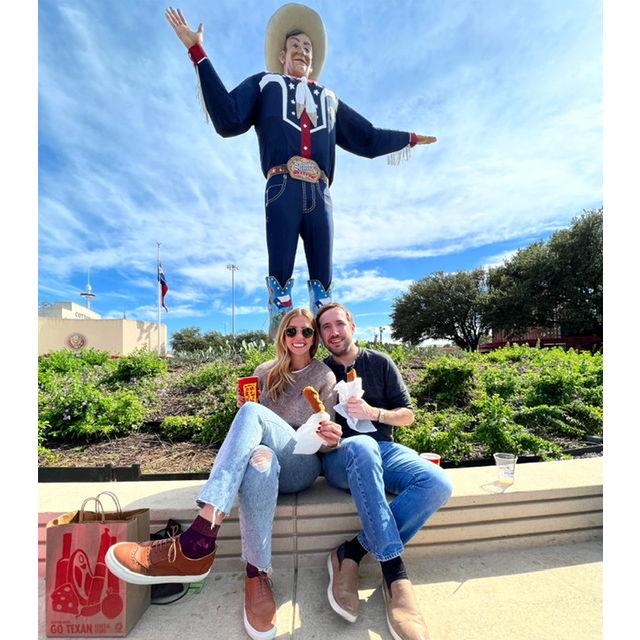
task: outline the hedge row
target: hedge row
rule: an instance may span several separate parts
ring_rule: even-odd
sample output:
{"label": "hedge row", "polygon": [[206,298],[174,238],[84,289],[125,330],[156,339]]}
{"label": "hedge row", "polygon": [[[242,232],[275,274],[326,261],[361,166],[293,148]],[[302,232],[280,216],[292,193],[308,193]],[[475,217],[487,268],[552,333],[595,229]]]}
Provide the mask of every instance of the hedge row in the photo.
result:
{"label": "hedge row", "polygon": [[[436,349],[405,348],[399,345],[385,345],[405,376],[416,407],[416,423],[410,427],[396,429],[396,440],[419,451],[435,451],[452,462],[473,455],[489,455],[497,450],[559,457],[562,440],[602,433],[602,389],[603,363],[601,354],[519,346],[511,346],[486,354],[460,352],[444,355]],[[237,353],[179,355],[169,363],[149,352],[140,352],[114,360],[106,353],[88,349],[77,353],[65,349],[39,358],[39,445],[45,447],[54,443],[126,434],[139,429],[155,429],[171,440],[191,440],[216,446],[221,443],[236,412],[234,382],[238,376],[250,375],[257,365],[273,357],[273,346],[244,345]]]}

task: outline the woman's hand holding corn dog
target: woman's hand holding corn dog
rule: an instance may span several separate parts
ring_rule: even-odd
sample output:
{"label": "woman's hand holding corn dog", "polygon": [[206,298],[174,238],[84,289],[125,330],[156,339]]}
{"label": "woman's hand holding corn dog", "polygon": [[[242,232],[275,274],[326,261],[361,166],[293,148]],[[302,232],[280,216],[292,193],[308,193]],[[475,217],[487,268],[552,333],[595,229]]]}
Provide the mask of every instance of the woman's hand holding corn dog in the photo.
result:
{"label": "woman's hand holding corn dog", "polygon": [[[338,424],[329,420],[324,420],[319,423],[316,432],[328,447],[334,447],[338,445],[342,434],[342,429]],[[324,405],[317,391],[314,387],[308,386],[303,389],[303,394],[310,405],[314,413],[323,412],[326,410]]]}
{"label": "woman's hand holding corn dog", "polygon": [[316,431],[319,436],[325,443],[329,447],[335,447],[339,444],[342,433],[342,428],[337,423],[327,420],[319,423],[318,427]]}

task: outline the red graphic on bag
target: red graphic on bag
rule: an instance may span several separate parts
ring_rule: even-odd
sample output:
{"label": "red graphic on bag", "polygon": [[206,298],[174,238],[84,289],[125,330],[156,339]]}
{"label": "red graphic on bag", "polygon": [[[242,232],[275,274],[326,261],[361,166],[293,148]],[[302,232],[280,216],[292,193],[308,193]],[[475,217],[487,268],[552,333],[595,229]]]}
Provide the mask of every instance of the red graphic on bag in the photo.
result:
{"label": "red graphic on bag", "polygon": [[105,617],[112,619],[119,615],[123,608],[123,601],[120,595],[120,585],[118,579],[109,572],[104,561],[108,548],[116,542],[116,538],[111,536],[106,526],[100,537],[100,544],[93,570],[86,552],[82,549],[71,550],[72,533],[64,533],[63,538],[63,554],[56,564],[55,577],[55,587],[51,595],[51,601],[54,612],[72,614],[89,618],[101,612]]}

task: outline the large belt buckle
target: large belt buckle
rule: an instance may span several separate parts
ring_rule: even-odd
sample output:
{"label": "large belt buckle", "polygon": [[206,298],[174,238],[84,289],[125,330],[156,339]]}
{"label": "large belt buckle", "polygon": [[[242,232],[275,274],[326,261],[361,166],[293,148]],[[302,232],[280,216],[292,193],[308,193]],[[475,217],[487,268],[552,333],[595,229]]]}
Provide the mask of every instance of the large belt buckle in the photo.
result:
{"label": "large belt buckle", "polygon": [[306,181],[312,183],[316,183],[320,180],[322,173],[317,163],[312,159],[299,156],[292,156],[287,163],[287,168],[289,175],[295,179]]}

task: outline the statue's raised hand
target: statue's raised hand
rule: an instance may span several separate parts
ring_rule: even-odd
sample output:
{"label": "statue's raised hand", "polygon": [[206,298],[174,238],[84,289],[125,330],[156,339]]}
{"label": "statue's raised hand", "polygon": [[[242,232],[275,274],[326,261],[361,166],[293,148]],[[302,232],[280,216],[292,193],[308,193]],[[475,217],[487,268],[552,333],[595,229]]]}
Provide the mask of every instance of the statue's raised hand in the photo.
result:
{"label": "statue's raised hand", "polygon": [[203,23],[200,23],[196,31],[192,31],[185,19],[180,10],[169,7],[165,12],[165,16],[179,38],[186,47],[188,49],[197,44],[203,45],[203,36],[204,30]]}

